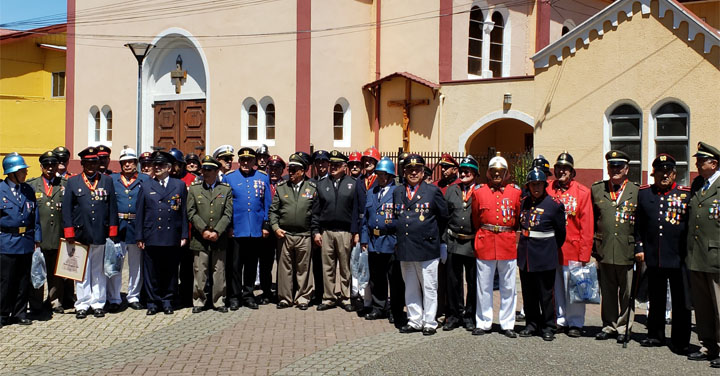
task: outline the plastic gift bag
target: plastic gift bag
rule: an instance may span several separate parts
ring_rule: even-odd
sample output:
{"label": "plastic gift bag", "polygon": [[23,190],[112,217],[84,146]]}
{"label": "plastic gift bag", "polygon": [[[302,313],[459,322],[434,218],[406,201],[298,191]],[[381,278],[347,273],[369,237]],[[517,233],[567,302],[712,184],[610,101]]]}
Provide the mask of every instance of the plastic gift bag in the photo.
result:
{"label": "plastic gift bag", "polygon": [[41,287],[45,284],[47,277],[46,265],[44,256],[39,248],[35,248],[35,250],[32,256],[31,275],[31,281],[34,288],[37,289]]}
{"label": "plastic gift bag", "polygon": [[568,293],[571,304],[572,303],[600,304],[600,291],[597,273],[597,264],[591,263],[583,266],[581,262],[573,261],[568,261],[569,271]]}
{"label": "plastic gift bag", "polygon": [[121,273],[125,255],[121,243],[114,243],[111,239],[107,238],[106,241],[104,253],[104,272],[107,277],[111,278]]}
{"label": "plastic gift bag", "polygon": [[359,291],[363,291],[367,285],[369,281],[369,269],[368,252],[363,252],[360,246],[353,247],[351,254],[351,272],[353,277],[357,278]]}

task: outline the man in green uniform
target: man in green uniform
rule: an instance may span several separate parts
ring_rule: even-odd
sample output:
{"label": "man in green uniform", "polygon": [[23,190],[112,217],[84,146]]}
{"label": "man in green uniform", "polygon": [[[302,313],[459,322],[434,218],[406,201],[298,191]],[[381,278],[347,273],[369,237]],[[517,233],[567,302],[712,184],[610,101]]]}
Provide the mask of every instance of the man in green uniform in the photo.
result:
{"label": "man in green uniform", "polygon": [[[221,162],[206,154],[201,163],[203,180],[194,182],[189,188],[187,203],[187,217],[192,225],[190,248],[194,255],[194,266],[193,313],[198,313],[211,303],[217,311],[224,312],[228,311],[223,301],[226,296],[225,269],[226,253],[228,242],[227,229],[232,219],[232,193],[229,185],[218,181],[218,175]],[[205,291],[209,268],[212,272],[212,295],[209,303]]]}
{"label": "man in green uniform", "polygon": [[42,175],[26,182],[34,189],[37,202],[42,233],[41,250],[45,258],[47,269],[48,298],[43,305],[44,286],[31,290],[29,302],[31,312],[38,313],[50,307],[54,313],[63,313],[63,298],[66,293],[65,288],[72,296],[73,282],[54,275],[54,271],[57,260],[60,236],[62,236],[62,218],[61,205],[67,181],[64,177],[57,176],[57,169],[60,161],[57,155],[52,151],[47,151],[39,157]]}
{"label": "man in green uniform", "polygon": [[686,264],[690,272],[690,280],[692,300],[695,310],[696,324],[698,337],[703,347],[700,351],[688,355],[689,360],[709,360],[712,368],[720,368],[720,318],[718,314],[720,306],[720,191],[719,172],[720,150],[701,141],[695,156],[699,176],[692,182],[688,218],[688,231]]}
{"label": "man in green uniform", "polygon": [[[278,301],[277,308],[282,309],[296,304],[299,309],[307,310],[313,291],[313,273],[310,266],[311,252],[311,228],[312,206],[317,197],[316,183],[308,179],[305,174],[310,162],[297,154],[290,155],[288,166],[289,180],[278,183],[269,212],[269,219],[271,227],[277,238],[277,246],[279,250],[278,263]],[[297,290],[293,295],[293,275],[297,281]]]}
{"label": "man in green uniform", "polygon": [[629,302],[632,282],[635,243],[634,236],[635,209],[636,209],[639,186],[627,179],[630,157],[622,151],[612,150],[605,155],[609,180],[595,182],[591,188],[595,227],[593,251],[595,258],[599,261],[600,275],[600,286],[602,297],[601,309],[602,331],[596,336],[596,340],[604,340],[616,336],[618,344],[624,342],[627,324],[631,329],[634,316],[634,306]]}

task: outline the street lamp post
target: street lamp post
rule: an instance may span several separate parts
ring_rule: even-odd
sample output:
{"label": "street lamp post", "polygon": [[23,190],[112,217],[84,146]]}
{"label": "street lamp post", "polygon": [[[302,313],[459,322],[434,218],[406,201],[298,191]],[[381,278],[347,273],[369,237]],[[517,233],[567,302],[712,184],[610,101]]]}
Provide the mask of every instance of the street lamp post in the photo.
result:
{"label": "street lamp post", "polygon": [[141,153],[141,139],[142,131],[141,127],[142,121],[142,65],[143,61],[149,52],[155,45],[148,43],[143,43],[137,42],[135,43],[128,43],[124,45],[129,48],[135,57],[138,63],[137,101],[137,153]]}

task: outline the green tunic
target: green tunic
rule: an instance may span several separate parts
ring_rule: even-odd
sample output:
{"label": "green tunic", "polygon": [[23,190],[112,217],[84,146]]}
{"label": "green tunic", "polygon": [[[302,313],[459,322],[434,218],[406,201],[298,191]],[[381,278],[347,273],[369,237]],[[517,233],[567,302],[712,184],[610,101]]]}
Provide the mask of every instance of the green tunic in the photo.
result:
{"label": "green tunic", "polygon": [[[190,242],[190,249],[198,251],[211,251],[217,249],[225,250],[227,246],[228,235],[226,231],[232,220],[232,194],[230,186],[225,183],[217,183],[214,188],[210,189],[206,188],[201,180],[192,184],[189,189],[187,200],[187,216],[192,226],[192,234]],[[211,230],[217,232],[219,237],[215,243],[202,238],[202,232],[205,230]]]}
{"label": "green tunic", "polygon": [[297,192],[293,189],[292,184],[288,181],[283,181],[277,184],[276,193],[273,198],[269,211],[269,220],[272,230],[282,229],[293,235],[305,235],[309,236],[311,232],[311,219],[313,202],[317,199],[316,184],[306,178],[301,184]]}
{"label": "green tunic", "polygon": [[67,182],[66,178],[56,177],[51,181],[52,189],[52,193],[48,196],[45,189],[43,176],[32,179],[26,182],[34,189],[39,211],[40,222],[42,234],[42,240],[40,244],[41,249],[46,250],[57,250],[59,247],[60,239],[63,235],[62,222],[62,203],[65,189]]}
{"label": "green tunic", "polygon": [[692,271],[711,273],[720,273],[720,179],[717,179],[706,191],[702,192],[702,184],[693,184],[688,215],[688,231],[686,265]]}
{"label": "green tunic", "polygon": [[594,252],[596,259],[603,263],[615,265],[632,265],[634,261],[635,240],[634,235],[635,211],[637,207],[637,201],[639,186],[635,183],[628,181],[617,204],[611,197],[608,181],[598,181],[591,186],[592,200],[595,223]]}

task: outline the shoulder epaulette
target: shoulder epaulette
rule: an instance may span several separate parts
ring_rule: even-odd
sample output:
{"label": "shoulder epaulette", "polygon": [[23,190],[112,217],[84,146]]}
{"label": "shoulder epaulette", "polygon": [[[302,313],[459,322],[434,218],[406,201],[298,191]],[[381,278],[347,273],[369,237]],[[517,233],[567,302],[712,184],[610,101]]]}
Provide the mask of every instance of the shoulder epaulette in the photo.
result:
{"label": "shoulder epaulette", "polygon": [[513,187],[519,190],[521,190],[520,186],[519,186],[516,184],[512,184]]}
{"label": "shoulder epaulette", "polygon": [[265,175],[267,175],[267,173],[265,171],[261,170],[256,170],[256,172],[259,172]]}
{"label": "shoulder epaulette", "polygon": [[201,181],[195,180],[197,181],[193,181],[191,184],[191,186],[194,186],[199,185],[203,182]]}
{"label": "shoulder epaulette", "polygon": [[314,182],[309,180],[307,181],[309,185],[315,188],[317,188],[317,184]]}
{"label": "shoulder epaulette", "polygon": [[38,180],[41,177],[35,177],[33,178],[32,178],[26,181],[26,183],[30,184]]}
{"label": "shoulder epaulette", "polygon": [[640,186],[641,185],[635,182],[630,182],[636,186]]}
{"label": "shoulder epaulette", "polygon": [[218,185],[222,185],[225,186],[230,187],[230,186],[227,182],[221,181],[223,182],[219,182]]}
{"label": "shoulder epaulette", "polygon": [[592,184],[593,186],[598,185],[604,184],[604,180],[600,180],[598,181],[597,181]]}
{"label": "shoulder epaulette", "polygon": [[645,185],[641,185],[640,184],[639,189],[646,189],[652,187],[648,184],[643,184]]}
{"label": "shoulder epaulette", "polygon": [[678,190],[683,191],[690,192],[691,190],[692,189],[688,186],[678,185],[677,188]]}
{"label": "shoulder epaulette", "polygon": [[483,187],[485,185],[481,183],[479,184],[477,184],[474,189],[475,190],[477,190]]}
{"label": "shoulder epaulette", "polygon": [[288,181],[284,180],[277,183],[277,185],[278,187],[286,184],[287,182]]}

